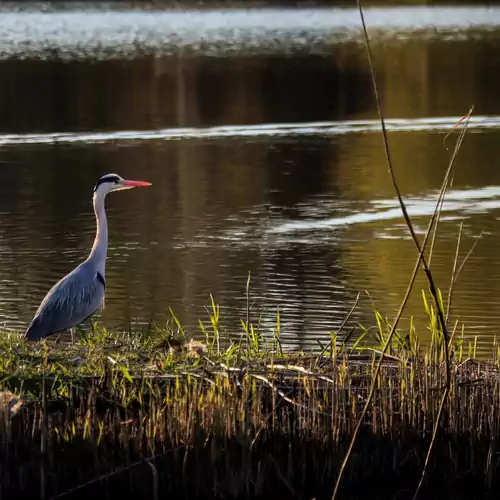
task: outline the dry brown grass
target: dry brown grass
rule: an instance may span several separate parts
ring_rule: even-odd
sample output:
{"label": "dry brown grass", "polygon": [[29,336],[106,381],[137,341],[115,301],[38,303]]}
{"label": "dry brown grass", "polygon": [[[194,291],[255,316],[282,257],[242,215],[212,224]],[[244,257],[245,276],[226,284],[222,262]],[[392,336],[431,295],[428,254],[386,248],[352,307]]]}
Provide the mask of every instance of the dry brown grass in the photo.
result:
{"label": "dry brown grass", "polygon": [[[431,345],[421,349],[414,331],[405,338],[397,335],[375,381],[378,351],[359,344],[356,349],[332,347],[321,355],[301,353],[279,353],[243,343],[226,347],[218,355],[213,341],[210,345],[171,349],[168,342],[139,339],[129,351],[110,333],[75,346],[28,347],[14,338],[3,341],[3,352],[10,352],[11,362],[3,361],[5,367],[18,363],[22,370],[3,379],[4,389],[17,393],[23,402],[15,414],[5,406],[1,429],[0,470],[2,498],[78,498],[108,494],[108,498],[134,494],[138,498],[271,498],[328,498],[372,382],[376,387],[340,489],[351,498],[363,484],[388,496],[391,491],[411,494],[420,475],[446,379],[442,342],[437,332]],[[427,477],[433,488],[462,492],[464,484],[474,485],[477,491],[498,491],[496,445],[500,431],[500,388],[499,363],[495,355],[488,363],[471,360],[473,346],[459,338],[451,354],[449,398],[442,419],[442,432],[436,442]],[[78,351],[81,358],[94,358],[75,364]],[[380,342],[389,325],[381,325]],[[46,447],[41,451],[42,436]]]}

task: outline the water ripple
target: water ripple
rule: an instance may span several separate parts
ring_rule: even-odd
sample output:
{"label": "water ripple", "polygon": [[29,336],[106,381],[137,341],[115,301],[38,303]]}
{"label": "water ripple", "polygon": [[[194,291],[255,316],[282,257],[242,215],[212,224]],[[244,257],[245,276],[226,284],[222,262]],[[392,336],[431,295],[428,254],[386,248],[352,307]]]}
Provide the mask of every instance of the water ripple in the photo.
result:
{"label": "water ripple", "polygon": [[[366,210],[342,216],[323,219],[302,220],[278,224],[268,230],[268,234],[277,234],[326,229],[356,224],[361,224],[402,218],[401,210],[397,198],[388,200],[376,200],[370,203],[370,207]],[[457,190],[451,190],[447,192],[441,211],[444,215],[448,212],[462,215],[462,218],[474,214],[486,213],[491,210],[500,208],[500,186],[486,186],[481,188]],[[408,197],[405,202],[410,217],[429,216],[434,212],[439,194],[437,191],[420,196]]]}
{"label": "water ripple", "polygon": [[[329,136],[352,133],[377,132],[381,130],[379,120],[346,120],[302,123],[283,123],[244,125],[230,125],[210,127],[190,128],[171,128],[152,130],[140,130],[101,132],[90,133],[86,132],[77,133],[61,132],[38,134],[8,134],[0,135],[0,145],[70,143],[100,143],[130,141],[165,140],[182,139],[208,139],[245,137],[258,138],[297,136]],[[437,132],[450,131],[461,117],[430,117],[415,119],[397,118],[385,120],[387,130],[392,132],[431,131]],[[500,116],[487,115],[481,116],[471,117],[469,124],[469,129],[496,129],[500,127]]]}

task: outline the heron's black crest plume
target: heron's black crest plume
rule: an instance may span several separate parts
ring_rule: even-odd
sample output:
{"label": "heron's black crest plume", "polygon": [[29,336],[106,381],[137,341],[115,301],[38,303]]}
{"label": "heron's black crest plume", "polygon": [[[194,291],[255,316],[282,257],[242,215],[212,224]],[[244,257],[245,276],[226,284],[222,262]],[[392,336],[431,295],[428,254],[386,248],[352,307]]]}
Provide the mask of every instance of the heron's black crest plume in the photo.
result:
{"label": "heron's black crest plume", "polygon": [[118,175],[114,174],[106,174],[99,179],[95,185],[94,189],[94,193],[96,191],[99,186],[100,185],[104,183],[109,182],[113,183],[120,180],[121,179]]}

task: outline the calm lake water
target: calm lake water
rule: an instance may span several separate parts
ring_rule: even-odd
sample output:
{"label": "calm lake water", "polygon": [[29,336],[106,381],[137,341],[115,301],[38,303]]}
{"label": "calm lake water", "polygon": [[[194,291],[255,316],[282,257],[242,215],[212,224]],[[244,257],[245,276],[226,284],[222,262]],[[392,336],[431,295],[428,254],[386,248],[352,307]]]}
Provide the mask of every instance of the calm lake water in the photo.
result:
{"label": "calm lake water", "polygon": [[[128,10],[119,6],[85,8],[80,5],[64,11],[3,7],[0,19],[0,317],[4,329],[24,329],[49,287],[88,255],[96,228],[91,202],[93,184],[103,173],[152,181],[152,188],[112,194],[106,199],[111,242],[108,255],[106,309],[98,318],[109,328],[143,328],[168,321],[170,305],[191,334],[199,335],[198,318],[206,323],[210,292],[220,304],[223,332],[237,335],[245,309],[245,285],[251,272],[252,319],[272,334],[278,306],[284,345],[307,348],[330,339],[361,291],[360,302],[348,325],[374,325],[373,306],[392,319],[405,292],[416,255],[399,211],[386,166],[357,11],[351,8],[182,12]],[[392,8],[366,9],[397,177],[421,236],[432,213],[456,134],[443,146],[444,136],[472,104],[475,113],[457,164],[453,185],[446,199],[432,263],[439,287],[448,290],[459,227],[463,222],[461,259],[481,232],[485,233],[458,280],[452,317],[461,319],[467,336],[479,335],[479,347],[485,352],[500,329],[500,91],[500,7]],[[404,318],[415,313],[418,325],[424,325],[420,294],[426,283],[421,275]],[[423,327],[420,331],[423,341],[429,334]]]}

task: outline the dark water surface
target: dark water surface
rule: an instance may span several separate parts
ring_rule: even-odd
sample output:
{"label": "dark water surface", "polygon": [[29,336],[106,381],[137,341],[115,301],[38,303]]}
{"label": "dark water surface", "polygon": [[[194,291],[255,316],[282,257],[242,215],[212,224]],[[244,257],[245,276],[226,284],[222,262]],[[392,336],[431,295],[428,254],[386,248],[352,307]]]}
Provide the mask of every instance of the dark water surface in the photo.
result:
{"label": "dark water surface", "polygon": [[[254,322],[262,310],[262,329],[271,334],[279,305],[284,342],[291,346],[309,347],[338,327],[360,291],[363,297],[352,320],[372,324],[372,302],[392,319],[406,288],[416,255],[404,226],[387,171],[356,9],[340,9],[156,12],[99,9],[37,13],[34,8],[17,11],[11,7],[0,14],[0,318],[6,328],[24,328],[49,287],[88,254],[96,227],[90,201],[95,180],[108,171],[153,182],[152,188],[112,194],[107,199],[110,245],[108,257],[106,309],[100,319],[109,327],[145,327],[151,322],[166,322],[171,305],[190,333],[197,333],[198,317],[205,321],[210,292],[220,304],[224,332],[240,332],[239,319],[245,315],[245,284],[250,271]],[[462,319],[467,336],[479,335],[479,348],[488,350],[500,324],[500,171],[499,167],[500,137],[500,9],[481,7],[412,8],[371,8],[365,16],[374,40],[374,54],[398,176],[419,233],[423,234],[452,151],[453,137],[443,146],[444,136],[473,103],[475,115],[458,161],[454,182],[446,200],[432,264],[439,286],[447,291],[459,227],[463,223],[461,258],[482,230],[485,234],[461,275],[455,292],[452,318]],[[407,310],[422,319],[420,290],[425,284],[421,275]]]}

